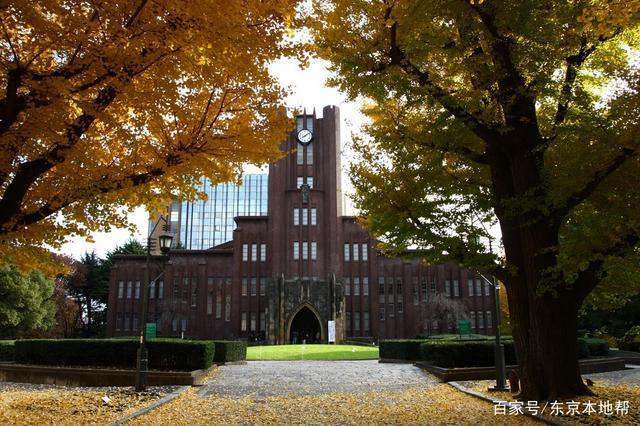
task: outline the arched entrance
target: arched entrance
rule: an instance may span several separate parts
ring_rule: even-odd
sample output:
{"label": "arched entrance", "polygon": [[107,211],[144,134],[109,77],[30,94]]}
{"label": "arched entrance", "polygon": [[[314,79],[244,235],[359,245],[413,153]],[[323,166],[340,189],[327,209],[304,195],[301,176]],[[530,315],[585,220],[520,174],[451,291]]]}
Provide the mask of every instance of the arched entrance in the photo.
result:
{"label": "arched entrance", "polygon": [[289,343],[320,343],[323,337],[320,322],[316,314],[307,306],[303,306],[294,316],[291,321],[289,329]]}

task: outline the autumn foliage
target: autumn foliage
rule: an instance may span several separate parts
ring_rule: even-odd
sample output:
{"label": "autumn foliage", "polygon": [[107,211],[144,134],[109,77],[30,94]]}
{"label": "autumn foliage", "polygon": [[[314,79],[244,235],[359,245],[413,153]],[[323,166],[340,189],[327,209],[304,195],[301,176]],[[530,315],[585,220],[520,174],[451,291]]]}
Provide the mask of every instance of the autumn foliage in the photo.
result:
{"label": "autumn foliage", "polygon": [[58,247],[70,233],[87,237],[91,231],[129,225],[125,214],[135,206],[145,204],[152,208],[161,205],[167,197],[195,197],[194,181],[204,175],[214,182],[234,180],[243,163],[265,163],[279,157],[278,144],[290,124],[282,110],[282,91],[269,74],[266,65],[290,50],[283,36],[294,23],[295,0],[267,0],[258,2],[203,0],[132,0],[115,2],[75,0],[2,1],[0,9],[0,253],[26,268],[43,255],[42,246]]}

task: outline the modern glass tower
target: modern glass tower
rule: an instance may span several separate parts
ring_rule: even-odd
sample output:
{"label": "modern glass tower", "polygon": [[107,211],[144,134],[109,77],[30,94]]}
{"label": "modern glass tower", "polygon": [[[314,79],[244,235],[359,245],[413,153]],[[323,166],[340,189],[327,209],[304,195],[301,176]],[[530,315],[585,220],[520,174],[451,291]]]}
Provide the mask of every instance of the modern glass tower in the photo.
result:
{"label": "modern glass tower", "polygon": [[171,223],[171,229],[177,232],[176,246],[191,250],[203,250],[220,245],[233,239],[233,230],[237,227],[234,218],[238,216],[266,216],[268,205],[268,174],[245,174],[240,185],[229,183],[212,185],[208,179],[201,179],[200,191],[207,193],[207,201],[185,202],[172,202],[170,213]]}

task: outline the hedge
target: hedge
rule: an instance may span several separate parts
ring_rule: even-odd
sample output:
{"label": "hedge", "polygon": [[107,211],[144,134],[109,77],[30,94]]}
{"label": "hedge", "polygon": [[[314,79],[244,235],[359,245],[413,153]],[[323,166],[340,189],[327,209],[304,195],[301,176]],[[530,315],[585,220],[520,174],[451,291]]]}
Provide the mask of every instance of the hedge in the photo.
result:
{"label": "hedge", "polygon": [[[461,340],[459,341],[423,341],[420,345],[420,359],[441,367],[482,367],[495,365],[494,358],[494,353],[495,347],[494,343],[488,340],[467,341]],[[505,357],[505,365],[511,365],[517,364],[516,360],[514,346],[511,340],[503,341]]]}
{"label": "hedge", "polygon": [[216,362],[232,362],[246,359],[247,351],[247,342],[241,341],[227,341],[215,340],[213,342],[215,346],[215,355],[213,361]]}
{"label": "hedge", "polygon": [[14,340],[0,340],[0,362],[8,362],[14,360]]}
{"label": "hedge", "polygon": [[420,345],[425,342],[425,340],[419,339],[405,339],[403,340],[385,340],[380,342],[379,347],[379,355],[381,359],[413,360],[420,360]]}
{"label": "hedge", "polygon": [[[83,366],[122,367],[135,368],[138,345],[137,340],[95,339],[35,339],[33,340],[19,340],[15,342],[15,361],[20,363],[31,364],[65,366]],[[188,371],[207,368],[212,365],[215,347],[212,341],[194,341],[171,339],[154,339],[147,342],[150,369],[163,369]]]}
{"label": "hedge", "polygon": [[609,345],[607,341],[603,339],[595,338],[590,338],[584,337],[578,339],[579,349],[579,358],[584,358],[588,356],[604,356],[608,355],[609,351]]}

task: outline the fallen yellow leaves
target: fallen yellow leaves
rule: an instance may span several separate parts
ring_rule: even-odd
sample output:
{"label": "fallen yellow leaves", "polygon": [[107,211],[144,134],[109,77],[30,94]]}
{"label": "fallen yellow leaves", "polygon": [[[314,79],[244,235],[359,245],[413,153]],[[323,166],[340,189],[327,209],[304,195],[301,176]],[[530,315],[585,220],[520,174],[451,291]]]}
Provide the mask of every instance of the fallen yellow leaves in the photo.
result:
{"label": "fallen yellow leaves", "polygon": [[169,425],[217,424],[236,425],[260,424],[264,425],[301,424],[417,424],[421,425],[456,424],[526,424],[535,424],[531,419],[521,417],[494,417],[492,405],[457,391],[445,384],[438,384],[428,388],[414,388],[398,391],[373,392],[356,394],[337,393],[320,395],[264,397],[249,396],[237,399],[217,396],[201,398],[195,389],[191,389],[170,403],[132,421],[135,425]]}
{"label": "fallen yellow leaves", "polygon": [[[0,392],[0,425],[65,425],[106,424],[117,420],[141,408],[162,396],[162,394],[150,392],[139,394],[129,389],[122,389],[105,391],[91,390],[68,390],[56,388],[43,390],[12,390]],[[110,400],[107,404],[101,399],[106,395]]]}

